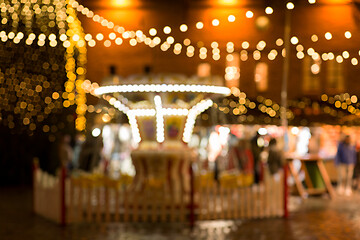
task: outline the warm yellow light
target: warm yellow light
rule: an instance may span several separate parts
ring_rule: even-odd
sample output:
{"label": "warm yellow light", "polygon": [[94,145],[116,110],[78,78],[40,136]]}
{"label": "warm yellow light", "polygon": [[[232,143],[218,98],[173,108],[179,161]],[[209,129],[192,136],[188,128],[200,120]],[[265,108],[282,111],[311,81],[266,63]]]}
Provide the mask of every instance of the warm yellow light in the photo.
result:
{"label": "warm yellow light", "polygon": [[180,27],[180,31],[182,32],[186,32],[188,30],[188,26],[186,24],[182,24]]}
{"label": "warm yellow light", "polygon": [[220,55],[218,54],[215,55],[214,54],[212,58],[216,61],[220,60]]}
{"label": "warm yellow light", "polygon": [[303,59],[305,55],[304,54],[303,52],[297,52],[296,56],[297,56],[298,59]]}
{"label": "warm yellow light", "polygon": [[153,40],[154,44],[157,45],[161,43],[161,39],[159,37],[155,37]]}
{"label": "warm yellow light", "polygon": [[133,46],[137,45],[137,43],[136,39],[131,39],[129,42],[131,46]]}
{"label": "warm yellow light", "polygon": [[112,0],[114,1],[114,5],[121,7],[129,6],[130,4],[130,0]]}
{"label": "warm yellow light", "polygon": [[324,61],[330,60],[329,59],[328,54],[327,53],[323,53],[321,56],[323,60]]}
{"label": "warm yellow light", "polygon": [[253,53],[253,56],[254,60],[260,60],[261,56],[261,52],[257,50],[256,49]]}
{"label": "warm yellow light", "polygon": [[116,38],[116,34],[113,32],[109,34],[109,39],[114,40]]}
{"label": "warm yellow light", "polygon": [[347,51],[343,51],[342,55],[344,59],[348,59],[350,56],[349,52]]}
{"label": "warm yellow light", "polygon": [[328,40],[332,39],[332,34],[330,32],[326,32],[325,34],[325,38]]}
{"label": "warm yellow light", "polygon": [[221,0],[221,3],[225,5],[232,5],[236,4],[238,0]]}
{"label": "warm yellow light", "polygon": [[211,43],[211,47],[214,48],[218,48],[219,44],[215,41]]}
{"label": "warm yellow light", "polygon": [[104,39],[104,37],[102,33],[98,33],[96,36],[96,38],[99,42],[100,41]]}
{"label": "warm yellow light", "polygon": [[200,59],[206,59],[207,55],[207,54],[200,53],[199,55]]}
{"label": "warm yellow light", "polygon": [[169,36],[166,41],[170,44],[173,44],[175,40],[172,36]]}
{"label": "warm yellow light", "polygon": [[142,38],[143,36],[143,32],[141,30],[137,30],[135,33],[138,38]]}
{"label": "warm yellow light", "polygon": [[329,60],[333,60],[335,57],[333,53],[331,52],[328,53],[328,58]]}
{"label": "warm yellow light", "polygon": [[352,103],[356,103],[358,100],[358,99],[356,95],[352,95],[350,100],[351,100]]}
{"label": "warm yellow light", "polygon": [[250,45],[249,42],[245,41],[243,42],[242,43],[242,48],[244,49],[248,49]]}
{"label": "warm yellow light", "polygon": [[170,34],[171,32],[171,28],[168,26],[166,26],[166,28],[165,26],[163,30],[165,34]]}
{"label": "warm yellow light", "polygon": [[212,21],[212,25],[215,26],[219,26],[220,22],[218,19],[213,19]]}
{"label": "warm yellow light", "polygon": [[183,42],[185,46],[189,46],[191,44],[191,40],[187,38],[186,39],[185,38]]}
{"label": "warm yellow light", "polygon": [[286,6],[287,8],[287,9],[291,10],[294,9],[295,6],[294,5],[292,2],[288,2]]}
{"label": "warm yellow light", "polygon": [[179,43],[177,43],[174,45],[174,49],[178,50],[176,51],[181,51],[182,47],[183,46]]}
{"label": "warm yellow light", "polygon": [[266,7],[265,12],[267,14],[272,14],[273,13],[273,9],[270,7]]}
{"label": "warm yellow light", "polygon": [[229,15],[228,18],[229,23],[230,22],[234,22],[236,19],[234,15]]}
{"label": "warm yellow light", "polygon": [[299,41],[297,37],[295,36],[293,36],[290,41],[293,45],[294,45],[298,44]]}
{"label": "warm yellow light", "polygon": [[92,39],[92,35],[90,34],[86,34],[84,38],[86,41],[90,41]]}
{"label": "warm yellow light", "polygon": [[336,57],[336,61],[339,63],[342,63],[343,61],[343,57],[339,55]]}
{"label": "warm yellow light", "polygon": [[276,45],[278,46],[282,46],[284,42],[283,41],[281,38],[278,38],[276,41]]}
{"label": "warm yellow light", "polygon": [[316,0],[308,0],[309,3],[312,4],[316,3]]}
{"label": "warm yellow light", "polygon": [[308,55],[310,55],[310,56],[314,54],[315,52],[315,50],[313,48],[309,48],[307,51]]}
{"label": "warm yellow light", "polygon": [[350,31],[346,31],[345,34],[344,34],[347,39],[349,39],[353,36],[352,35]]}
{"label": "warm yellow light", "polygon": [[194,52],[188,52],[186,53],[187,57],[193,57],[194,56]]}
{"label": "warm yellow light", "polygon": [[115,43],[115,44],[120,45],[124,42],[123,41],[121,38],[116,38]]}
{"label": "warm yellow light", "polygon": [[247,11],[246,14],[247,19],[248,18],[252,18],[254,15],[255,14],[251,11]]}
{"label": "warm yellow light", "polygon": [[318,40],[318,36],[314,34],[314,35],[311,36],[311,40],[314,42],[317,42]]}
{"label": "warm yellow light", "polygon": [[91,39],[88,43],[89,47],[94,47],[96,44],[95,40]]}
{"label": "warm yellow light", "polygon": [[105,42],[104,40],[104,46],[106,47],[110,47],[111,45],[111,41],[110,40],[106,40]]}
{"label": "warm yellow light", "polygon": [[312,64],[311,68],[311,72],[316,75],[317,74],[320,72],[320,66],[317,64]]}
{"label": "warm yellow light", "polygon": [[320,59],[320,55],[316,52],[315,51],[312,55],[312,59],[316,61]]}
{"label": "warm yellow light", "polygon": [[233,58],[233,54],[229,54],[226,56],[226,60],[229,62],[233,61],[234,57]]}
{"label": "warm yellow light", "polygon": [[300,44],[296,46],[296,50],[302,52],[300,51],[304,51],[304,47]]}
{"label": "warm yellow light", "polygon": [[271,51],[268,55],[268,59],[270,60],[274,60],[276,57],[276,55],[272,52]]}
{"label": "warm yellow light", "polygon": [[358,64],[358,60],[356,58],[352,58],[351,61],[351,62],[353,65],[357,65]]}
{"label": "warm yellow light", "polygon": [[198,29],[202,29],[204,26],[205,25],[201,22],[197,22],[196,25],[197,30]]}
{"label": "warm yellow light", "polygon": [[266,42],[262,40],[258,42],[257,47],[258,50],[263,50],[266,46]]}
{"label": "warm yellow light", "polygon": [[151,36],[155,36],[157,34],[157,30],[155,28],[151,28],[149,31],[149,33]]}

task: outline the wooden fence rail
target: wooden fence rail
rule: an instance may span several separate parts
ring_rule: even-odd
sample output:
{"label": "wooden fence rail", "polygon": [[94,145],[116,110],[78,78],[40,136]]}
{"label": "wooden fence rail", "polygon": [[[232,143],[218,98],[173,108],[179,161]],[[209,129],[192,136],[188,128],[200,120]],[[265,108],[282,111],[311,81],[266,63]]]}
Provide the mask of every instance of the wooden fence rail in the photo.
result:
{"label": "wooden fence rail", "polygon": [[223,219],[248,219],[278,217],[284,216],[284,181],[282,172],[275,176],[266,173],[264,181],[259,184],[250,184],[244,176],[234,175],[225,175],[220,177],[219,182],[214,181],[211,174],[194,177],[194,188],[192,197],[190,192],[181,191],[180,198],[175,199],[165,185],[160,183],[147,185],[140,191],[135,191],[132,186],[130,177],[125,176],[117,180],[98,175],[87,175],[65,179],[65,174],[56,177],[46,174],[36,167],[34,174],[34,209],[36,213],[60,223],[93,222],[186,222],[190,219],[200,220]]}

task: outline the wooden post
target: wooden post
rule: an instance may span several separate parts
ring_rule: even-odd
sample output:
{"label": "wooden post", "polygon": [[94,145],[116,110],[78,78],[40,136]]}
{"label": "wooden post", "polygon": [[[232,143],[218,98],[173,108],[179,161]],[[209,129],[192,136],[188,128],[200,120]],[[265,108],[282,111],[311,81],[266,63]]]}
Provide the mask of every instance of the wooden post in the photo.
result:
{"label": "wooden post", "polygon": [[[92,221],[92,210],[91,197],[92,187],[90,182],[91,181],[87,179],[86,181],[87,183],[87,221],[90,222]],[[85,190],[85,187],[84,188]]]}
{"label": "wooden post", "polygon": [[120,208],[119,199],[119,187],[118,189],[117,184],[114,189],[115,193],[115,220],[116,222],[119,221],[119,206]]}
{"label": "wooden post", "polygon": [[129,192],[126,188],[123,192],[124,200],[123,204],[124,206],[124,216],[123,214],[124,219],[123,219],[125,223],[129,221],[129,211],[128,198],[129,196],[128,195],[130,194],[130,190]]}
{"label": "wooden post", "polygon": [[283,174],[283,179],[284,189],[283,187],[284,193],[284,205],[283,203],[284,211],[284,218],[288,218],[289,214],[288,209],[288,187],[287,182],[288,168],[286,163],[283,168],[284,169]]}
{"label": "wooden post", "polygon": [[37,211],[37,197],[38,193],[37,186],[37,182],[36,177],[37,179],[37,173],[39,165],[39,160],[36,158],[34,158],[33,162],[32,175],[32,179],[33,197],[32,201],[33,199],[32,207],[33,205],[33,212],[36,213]]}
{"label": "wooden post", "polygon": [[106,183],[105,185],[105,220],[106,222],[110,222],[110,212],[109,207],[110,203],[109,205],[110,197],[109,199],[110,188]]}
{"label": "wooden post", "polygon": [[66,169],[64,166],[61,169],[60,182],[60,222],[61,226],[65,226],[66,224],[66,205],[65,198],[66,200],[65,192],[66,194],[65,187],[66,173]]}
{"label": "wooden post", "polygon": [[190,212],[189,217],[190,227],[193,228],[195,224],[195,213],[194,196],[195,192],[194,187],[194,175],[192,165],[192,163],[191,162],[189,167],[190,175]]}

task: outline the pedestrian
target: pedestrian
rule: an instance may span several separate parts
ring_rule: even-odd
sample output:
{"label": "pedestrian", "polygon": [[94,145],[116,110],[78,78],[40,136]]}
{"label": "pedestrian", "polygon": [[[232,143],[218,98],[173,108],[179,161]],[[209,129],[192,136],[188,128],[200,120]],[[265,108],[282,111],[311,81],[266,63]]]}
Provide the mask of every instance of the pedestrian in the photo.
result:
{"label": "pedestrian", "polygon": [[339,143],[337,151],[335,158],[335,165],[337,166],[338,174],[337,190],[340,195],[344,193],[348,196],[352,194],[352,178],[353,174],[354,166],[356,162],[356,151],[355,146],[351,145],[350,138],[350,136],[346,135],[343,140]]}
{"label": "pedestrian", "polygon": [[268,157],[267,163],[270,174],[274,176],[274,175],[278,173],[281,168],[282,170],[282,168],[284,161],[283,153],[278,149],[277,145],[277,141],[275,138],[271,138],[269,142],[269,146]]}
{"label": "pedestrian", "polygon": [[259,146],[259,140],[261,136],[258,132],[257,132],[255,136],[251,139],[251,149],[253,157],[254,163],[254,181],[255,183],[259,183],[262,178],[261,173],[261,166],[260,155],[263,150],[263,146]]}
{"label": "pedestrian", "polygon": [[71,140],[71,136],[66,134],[67,135],[63,135],[59,144],[59,156],[60,162],[62,166],[67,168],[68,170],[72,170],[73,166],[72,164],[73,156],[73,150],[70,144]]}

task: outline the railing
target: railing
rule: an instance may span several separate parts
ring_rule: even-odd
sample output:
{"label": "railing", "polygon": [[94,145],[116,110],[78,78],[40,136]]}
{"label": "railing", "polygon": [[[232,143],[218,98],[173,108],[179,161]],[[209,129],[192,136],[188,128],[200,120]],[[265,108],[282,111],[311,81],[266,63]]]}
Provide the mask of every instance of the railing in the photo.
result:
{"label": "railing", "polygon": [[190,225],[195,220],[226,219],[248,219],[278,217],[286,215],[286,201],[284,201],[284,179],[282,171],[276,177],[265,174],[264,181],[258,184],[251,184],[250,176],[226,174],[220,177],[219,182],[215,181],[210,173],[193,177],[192,191],[188,192],[182,191],[176,199],[163,181],[156,180],[148,181],[142,189],[136,191],[132,186],[132,177],[124,176],[117,180],[111,179],[105,176],[84,174],[66,179],[64,169],[58,177],[51,176],[34,167],[34,210],[38,214],[62,224],[81,222],[165,222],[190,222]]}
{"label": "railing", "polygon": [[84,176],[71,179],[70,194],[68,203],[68,218],[69,222],[94,221],[101,222],[105,221],[142,222],[164,222],[173,221],[182,222],[186,221],[186,216],[188,212],[186,204],[189,198],[189,193],[182,193],[179,202],[175,201],[165,188],[163,184],[154,182],[150,183],[140,191],[135,191],[132,187],[130,177],[126,176],[116,180],[111,179],[101,176]]}
{"label": "railing", "polygon": [[56,222],[63,225],[66,223],[65,214],[65,190],[66,184],[65,173],[65,169],[61,169],[59,176],[54,176],[47,173],[41,170],[38,166],[38,162],[35,160],[33,170],[33,204],[34,212],[46,218]]}
{"label": "railing", "polygon": [[264,181],[257,184],[250,185],[246,175],[225,175],[219,178],[219,183],[215,182],[211,176],[203,176],[200,178],[198,195],[198,208],[197,215],[199,220],[220,219],[249,219],[258,218],[279,217],[284,216],[284,187],[283,172],[279,172],[276,176],[272,176],[269,174],[265,174]]}

